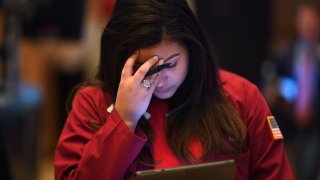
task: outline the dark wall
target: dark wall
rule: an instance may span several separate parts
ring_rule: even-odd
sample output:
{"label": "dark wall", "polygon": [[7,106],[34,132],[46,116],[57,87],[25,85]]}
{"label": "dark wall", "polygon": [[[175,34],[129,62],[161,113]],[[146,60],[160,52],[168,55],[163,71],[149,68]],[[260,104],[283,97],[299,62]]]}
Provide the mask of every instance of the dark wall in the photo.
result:
{"label": "dark wall", "polygon": [[269,2],[266,0],[252,1],[222,0],[202,0],[197,2],[197,12],[200,23],[204,29],[218,57],[218,61],[222,68],[226,69],[241,75],[256,83],[259,81],[259,74],[260,66],[267,56],[269,32],[268,33]]}
{"label": "dark wall", "polygon": [[28,14],[22,18],[23,22],[23,34],[30,37],[43,36],[55,36],[59,38],[70,39],[77,40],[81,38],[82,34],[85,3],[86,0],[30,0],[29,11],[25,14]]}

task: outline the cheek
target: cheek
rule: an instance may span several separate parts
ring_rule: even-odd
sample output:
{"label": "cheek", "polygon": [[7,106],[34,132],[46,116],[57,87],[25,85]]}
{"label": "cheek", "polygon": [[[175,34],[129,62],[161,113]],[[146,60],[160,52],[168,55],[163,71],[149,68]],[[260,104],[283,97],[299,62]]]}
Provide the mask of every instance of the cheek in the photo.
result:
{"label": "cheek", "polygon": [[185,80],[183,79],[185,79],[188,72],[188,68],[187,64],[181,64],[177,69],[176,74],[177,78],[176,79],[181,82]]}
{"label": "cheek", "polygon": [[189,67],[189,64],[187,59],[185,59],[183,64],[181,72],[182,72],[183,79],[184,81],[184,79],[187,75]]}

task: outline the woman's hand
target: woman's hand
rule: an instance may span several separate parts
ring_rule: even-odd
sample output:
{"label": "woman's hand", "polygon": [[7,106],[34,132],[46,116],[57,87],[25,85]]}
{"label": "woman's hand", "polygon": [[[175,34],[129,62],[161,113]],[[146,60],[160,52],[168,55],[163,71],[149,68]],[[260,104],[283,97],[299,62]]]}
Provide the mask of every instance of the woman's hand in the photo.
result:
{"label": "woman's hand", "polygon": [[158,62],[158,57],[154,56],[149,59],[133,74],[133,67],[139,53],[138,51],[131,55],[128,59],[125,64],[122,72],[116,99],[115,106],[116,109],[125,122],[132,131],[134,131],[139,119],[146,111],[148,107],[153,93],[156,86],[158,82],[158,73],[146,78],[152,81],[152,85],[148,88],[144,87],[143,82],[142,82],[148,70]]}

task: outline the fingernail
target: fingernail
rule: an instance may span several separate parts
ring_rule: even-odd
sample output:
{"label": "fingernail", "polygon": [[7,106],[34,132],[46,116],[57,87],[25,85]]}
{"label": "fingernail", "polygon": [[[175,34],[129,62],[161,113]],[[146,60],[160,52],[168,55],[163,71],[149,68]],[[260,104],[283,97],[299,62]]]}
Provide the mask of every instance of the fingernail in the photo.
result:
{"label": "fingernail", "polygon": [[154,60],[158,60],[158,56],[154,56],[153,59]]}
{"label": "fingernail", "polygon": [[164,64],[164,60],[162,59],[160,59],[158,65],[160,65]]}

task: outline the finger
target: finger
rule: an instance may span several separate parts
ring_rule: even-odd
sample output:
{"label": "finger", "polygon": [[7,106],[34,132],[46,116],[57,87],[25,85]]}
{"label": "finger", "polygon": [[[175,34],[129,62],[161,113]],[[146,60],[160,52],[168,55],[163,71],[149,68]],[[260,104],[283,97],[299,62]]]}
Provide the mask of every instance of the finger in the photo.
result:
{"label": "finger", "polygon": [[121,77],[126,78],[127,78],[132,76],[133,68],[135,62],[139,54],[139,51],[138,50],[128,58],[122,70],[122,74]]}
{"label": "finger", "polygon": [[157,61],[157,66],[161,66],[160,65],[164,64],[164,59],[160,58],[158,62]]}
{"label": "finger", "polygon": [[148,89],[153,93],[160,79],[160,76],[161,72],[160,72],[156,74],[155,73],[155,78],[153,79],[151,87]]}
{"label": "finger", "polygon": [[154,81],[156,78],[158,74],[157,72],[156,74],[154,74],[150,76],[144,78],[141,83],[143,86],[149,90],[152,85],[154,82]]}
{"label": "finger", "polygon": [[[159,71],[158,73],[156,73],[150,76],[143,78],[146,79],[147,79],[151,81],[152,83],[153,84],[155,80],[160,73]],[[164,61],[162,58],[160,59],[159,60],[156,64],[158,66],[162,65],[163,63],[164,65]]]}
{"label": "finger", "polygon": [[141,66],[134,75],[135,81],[139,83],[141,83],[141,82],[144,78],[146,74],[149,70],[152,67],[156,64],[158,60],[158,56],[154,56],[151,58],[142,65]]}

